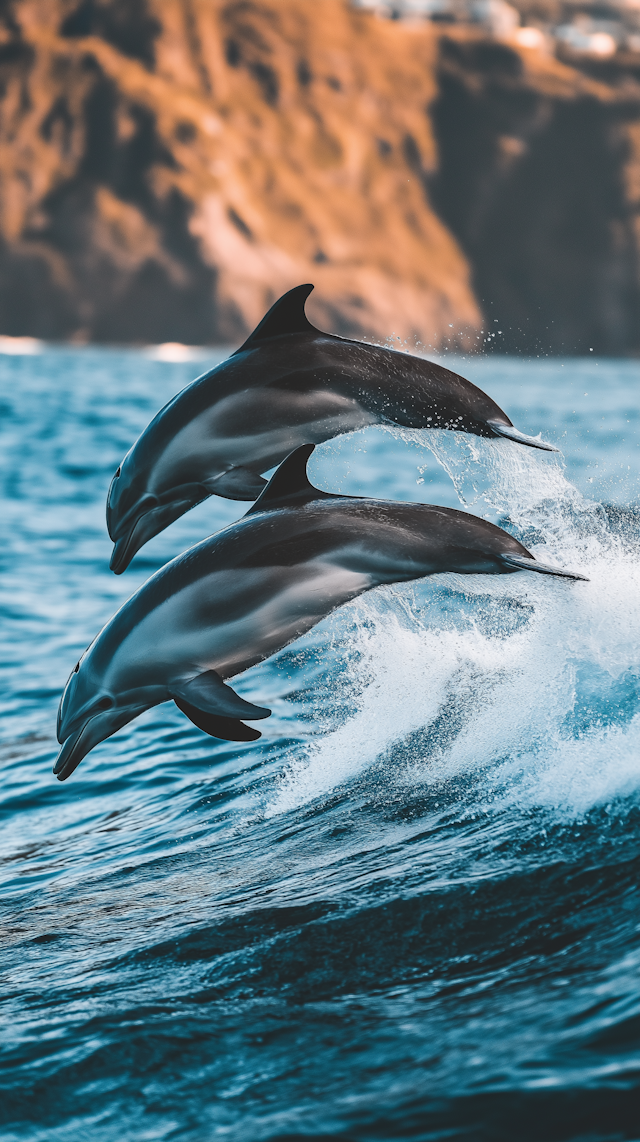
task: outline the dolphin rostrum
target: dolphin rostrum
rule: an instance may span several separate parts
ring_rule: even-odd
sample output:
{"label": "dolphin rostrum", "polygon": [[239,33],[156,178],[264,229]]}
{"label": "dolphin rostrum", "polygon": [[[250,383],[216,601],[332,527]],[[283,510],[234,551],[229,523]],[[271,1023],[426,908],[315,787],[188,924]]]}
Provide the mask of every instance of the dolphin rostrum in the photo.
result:
{"label": "dolphin rostrum", "polygon": [[267,484],[260,474],[280,463],[293,449],[305,442],[317,443],[374,424],[458,430],[486,437],[504,437],[537,448],[556,451],[553,446],[519,432],[496,403],[466,379],[426,359],[375,345],[345,339],[318,331],[306,318],[304,305],[313,285],[298,286],[279,299],[240,348],[231,357],[177,394],[153,419],[125,457],[112,480],[107,499],[107,527],[114,546],[110,567],[119,575],[144,544],[195,505],[213,494],[229,499],[254,500]]}
{"label": "dolphin rostrum", "polygon": [[61,781],[67,778],[90,750],[145,710],[171,698],[195,725],[218,739],[253,741],[261,734],[242,722],[266,718],[271,711],[244,700],[223,682],[286,646],[338,607],[377,585],[410,580],[448,571],[465,574],[504,574],[524,569],[577,580],[584,577],[541,564],[511,535],[486,520],[449,508],[337,496],[315,489],[308,481],[305,465],[314,445],[301,446],[278,469],[257,502],[242,519],[183,553],[152,576],[122,607],[97,636],[70,675],[58,711],[58,739],[62,746],[54,771]]}

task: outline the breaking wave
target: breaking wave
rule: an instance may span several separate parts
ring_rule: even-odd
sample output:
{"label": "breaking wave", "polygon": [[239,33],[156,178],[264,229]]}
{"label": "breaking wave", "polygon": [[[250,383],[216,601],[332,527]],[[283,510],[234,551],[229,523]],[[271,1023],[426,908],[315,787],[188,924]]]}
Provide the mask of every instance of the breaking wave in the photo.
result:
{"label": "breaking wave", "polygon": [[454,482],[461,504],[500,521],[543,562],[588,575],[589,583],[569,583],[522,573],[504,578],[440,575],[419,585],[379,589],[352,606],[354,666],[344,684],[351,688],[351,716],[311,746],[307,758],[293,761],[268,812],[284,812],[325,793],[383,761],[393,785],[444,782],[460,774],[483,775],[491,804],[503,811],[509,801],[581,815],[595,805],[632,792],[640,786],[640,726],[638,700],[640,676],[640,513],[590,502],[567,480],[561,458],[546,459],[519,446],[433,434],[429,446]]}

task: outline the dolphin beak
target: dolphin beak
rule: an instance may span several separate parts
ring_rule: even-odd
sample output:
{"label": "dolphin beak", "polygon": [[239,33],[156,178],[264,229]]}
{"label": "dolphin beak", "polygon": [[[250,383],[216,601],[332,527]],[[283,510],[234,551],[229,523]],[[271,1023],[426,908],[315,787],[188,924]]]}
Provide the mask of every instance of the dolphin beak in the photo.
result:
{"label": "dolphin beak", "polygon": [[176,513],[171,514],[170,508],[174,505],[155,506],[137,519],[127,532],[119,537],[115,542],[110,561],[110,570],[117,574],[121,574],[127,567],[140,548],[182,513],[182,502]]}
{"label": "dolphin beak", "polygon": [[92,722],[96,722],[96,718],[91,718],[74,734],[67,738],[61,749],[52,772],[57,776],[59,781],[64,781],[71,775],[83,759],[98,742],[102,740],[102,736],[96,736],[94,727],[94,733],[90,733]]}
{"label": "dolphin beak", "polygon": [[560,450],[551,444],[535,437],[531,437],[521,432],[511,425],[505,425],[495,421],[487,421],[488,427],[497,435],[509,439],[526,446],[552,452],[559,452]]}
{"label": "dolphin beak", "polygon": [[153,705],[157,704],[157,700],[135,702],[127,707],[100,712],[89,717],[82,723],[81,727],[66,738],[54,766],[53,772],[61,782],[66,780],[74,771],[83,759],[94,747],[111,737],[120,729]]}
{"label": "dolphin beak", "polygon": [[186,512],[211,494],[202,484],[184,485],[167,493],[159,500],[154,495],[146,498],[146,506],[127,530],[115,540],[109,568],[116,574],[122,574],[140,548]]}
{"label": "dolphin beak", "polygon": [[117,574],[121,574],[126,569],[139,548],[142,544],[134,545],[134,536],[138,525],[136,524],[127,534],[119,538],[114,544],[109,566],[111,571]]}

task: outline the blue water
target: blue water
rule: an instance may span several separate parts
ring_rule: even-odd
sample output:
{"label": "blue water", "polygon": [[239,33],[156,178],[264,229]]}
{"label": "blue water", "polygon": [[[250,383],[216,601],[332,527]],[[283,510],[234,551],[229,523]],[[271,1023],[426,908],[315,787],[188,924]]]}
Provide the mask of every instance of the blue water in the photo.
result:
{"label": "blue water", "polygon": [[561,456],[461,436],[367,431],[319,448],[310,468],[315,481],[332,490],[458,505],[501,521],[545,559],[591,576],[585,584],[521,574],[502,578],[446,576],[372,592],[239,681],[240,692],[275,711],[259,744],[218,743],[197,731],[171,703],[154,709],[93,751],[64,785],[54,779],[56,706],[69,669],[117,605],[169,557],[238,516],[239,505],[212,498],[147,545],[120,579],[110,574],[103,504],[111,475],[130,444],[160,405],[219,355],[174,365],[141,353],[85,348],[0,357],[0,566],[2,978],[1,1139],[110,1142],[126,1140],[405,1139],[524,1142],[640,1139],[640,438],[639,365],[634,362],[469,360],[458,367],[495,397],[521,430],[558,442]]}

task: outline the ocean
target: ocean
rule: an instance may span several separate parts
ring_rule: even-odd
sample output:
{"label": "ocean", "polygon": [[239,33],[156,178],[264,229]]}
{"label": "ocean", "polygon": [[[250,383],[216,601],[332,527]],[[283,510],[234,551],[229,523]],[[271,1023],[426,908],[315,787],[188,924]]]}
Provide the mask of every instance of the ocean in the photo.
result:
{"label": "ocean", "polygon": [[376,590],[334,613],[308,635],[236,681],[242,696],[274,710],[258,744],[221,743],[203,735],[170,703],[150,711],[94,750],[63,785],[53,777],[56,711],[62,688],[80,653],[123,600],[167,559],[243,514],[243,505],[212,497],[147,545],[119,579],[111,573],[103,506],[112,473],[139,432],[171,395],[226,354],[208,350],[171,360],[172,353],[24,345],[24,352],[0,355],[0,544],[1,972],[2,983],[0,1136],[4,1142],[108,1142],[311,1139],[485,1142],[600,1142],[640,1138],[640,366],[634,361],[484,357],[450,362],[499,402],[520,430],[556,442],[559,455],[456,434],[366,430],[319,447],[309,466],[313,481],[331,491],[459,506],[502,523],[544,560],[590,576],[587,584],[521,573],[503,577],[446,575]]}

